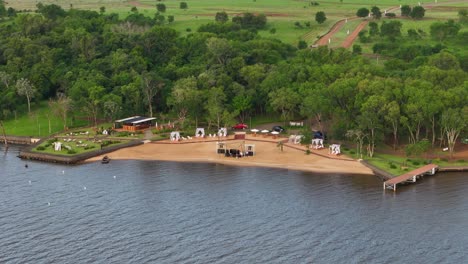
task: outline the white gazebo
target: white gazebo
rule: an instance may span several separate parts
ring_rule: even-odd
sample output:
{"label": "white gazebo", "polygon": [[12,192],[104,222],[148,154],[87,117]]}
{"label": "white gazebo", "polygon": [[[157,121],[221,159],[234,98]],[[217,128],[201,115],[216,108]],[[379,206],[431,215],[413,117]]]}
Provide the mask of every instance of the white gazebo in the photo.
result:
{"label": "white gazebo", "polygon": [[333,144],[329,146],[329,154],[338,155],[341,153],[340,149],[340,145],[338,144]]}
{"label": "white gazebo", "polygon": [[227,135],[227,128],[223,127],[224,128],[220,128],[218,131],[218,136],[221,137],[226,137]]}
{"label": "white gazebo", "polygon": [[205,136],[205,132],[204,128],[197,128],[195,133],[195,137],[199,137],[204,138]]}
{"label": "white gazebo", "polygon": [[170,140],[173,141],[179,141],[180,139],[180,133],[178,131],[174,131],[170,133]]}
{"label": "white gazebo", "polygon": [[323,141],[323,139],[312,139],[312,147],[315,149],[319,149],[324,148]]}
{"label": "white gazebo", "polygon": [[55,142],[53,143],[54,147],[54,150],[57,151],[61,151],[62,143],[60,142]]}

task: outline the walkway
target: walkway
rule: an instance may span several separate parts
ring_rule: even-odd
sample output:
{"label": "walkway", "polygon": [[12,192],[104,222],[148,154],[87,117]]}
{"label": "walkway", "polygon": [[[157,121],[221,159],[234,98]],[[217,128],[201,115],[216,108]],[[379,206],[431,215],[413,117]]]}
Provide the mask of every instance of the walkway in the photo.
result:
{"label": "walkway", "polygon": [[438,165],[433,164],[429,164],[422,167],[391,179],[383,183],[383,188],[386,189],[391,189],[396,192],[396,185],[400,183],[411,182],[416,182],[417,178],[427,174],[434,175],[437,169],[438,169]]}

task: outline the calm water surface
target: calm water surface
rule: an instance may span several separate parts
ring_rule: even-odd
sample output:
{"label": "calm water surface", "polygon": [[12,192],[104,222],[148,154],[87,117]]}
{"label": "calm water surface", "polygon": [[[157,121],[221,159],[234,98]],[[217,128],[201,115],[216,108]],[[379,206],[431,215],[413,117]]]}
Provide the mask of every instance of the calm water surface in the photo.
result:
{"label": "calm water surface", "polygon": [[0,263],[468,263],[468,175],[460,173],[440,174],[426,178],[418,184],[402,187],[397,194],[382,191],[382,182],[374,176],[325,175],[275,169],[230,167],[223,165],[144,161],[114,161],[106,165],[96,163],[77,166],[68,166],[31,162],[25,167],[25,162],[17,159],[18,149],[13,147],[5,156],[0,145]]}

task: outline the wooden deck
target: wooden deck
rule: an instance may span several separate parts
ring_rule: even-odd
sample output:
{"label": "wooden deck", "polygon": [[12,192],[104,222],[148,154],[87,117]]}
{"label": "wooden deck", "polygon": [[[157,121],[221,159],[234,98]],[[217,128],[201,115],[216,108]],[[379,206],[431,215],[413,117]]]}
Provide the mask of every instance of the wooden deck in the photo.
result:
{"label": "wooden deck", "polygon": [[386,181],[383,184],[383,188],[386,189],[391,189],[396,192],[396,188],[397,184],[408,182],[416,182],[417,178],[427,174],[434,175],[437,169],[438,169],[438,165],[433,164],[429,164],[409,172]]}

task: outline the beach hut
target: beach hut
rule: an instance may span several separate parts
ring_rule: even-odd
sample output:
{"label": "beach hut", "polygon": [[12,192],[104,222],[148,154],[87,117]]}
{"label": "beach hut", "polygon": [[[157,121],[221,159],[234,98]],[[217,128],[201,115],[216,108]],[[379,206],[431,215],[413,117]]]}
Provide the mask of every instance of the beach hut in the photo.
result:
{"label": "beach hut", "polygon": [[125,119],[116,120],[114,123],[114,128],[118,129],[122,129],[126,131],[136,131],[146,129],[152,126],[157,118],[152,117],[132,116],[134,117],[123,118]]}

